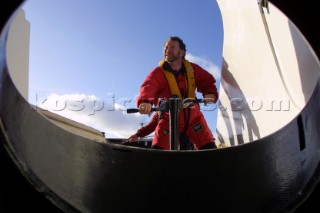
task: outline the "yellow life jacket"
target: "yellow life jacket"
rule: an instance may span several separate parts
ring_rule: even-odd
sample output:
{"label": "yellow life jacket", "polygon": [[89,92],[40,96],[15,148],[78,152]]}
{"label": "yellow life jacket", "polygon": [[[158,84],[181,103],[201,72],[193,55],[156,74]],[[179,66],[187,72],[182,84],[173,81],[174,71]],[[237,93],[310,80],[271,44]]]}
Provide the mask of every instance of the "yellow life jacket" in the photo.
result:
{"label": "yellow life jacket", "polygon": [[[190,62],[185,59],[183,59],[183,63],[185,67],[186,71],[187,79],[187,89],[188,99],[195,99],[196,97],[195,91],[196,85],[194,75],[194,71],[192,66]],[[169,71],[164,69],[162,65],[165,63],[165,60],[163,60],[158,64],[162,67],[166,77],[167,81],[169,85],[170,89],[172,95],[176,95],[181,99],[183,98],[180,91],[174,75],[173,73]]]}

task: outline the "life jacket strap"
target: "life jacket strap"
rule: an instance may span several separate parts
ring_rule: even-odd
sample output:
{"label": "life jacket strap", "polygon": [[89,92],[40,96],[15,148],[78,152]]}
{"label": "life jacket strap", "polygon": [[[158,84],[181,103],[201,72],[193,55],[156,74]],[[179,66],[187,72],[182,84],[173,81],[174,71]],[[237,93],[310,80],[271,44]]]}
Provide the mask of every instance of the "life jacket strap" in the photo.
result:
{"label": "life jacket strap", "polygon": [[[183,63],[185,67],[186,71],[187,79],[187,87],[188,99],[195,99],[196,97],[195,91],[196,85],[195,81],[194,72],[193,68],[190,62],[185,59],[183,59]],[[176,95],[182,100],[183,97],[182,96],[177,83],[175,77],[173,73],[163,68],[163,64],[165,63],[165,60],[162,60],[159,64],[163,69],[165,75],[170,88],[171,93],[172,95]]]}

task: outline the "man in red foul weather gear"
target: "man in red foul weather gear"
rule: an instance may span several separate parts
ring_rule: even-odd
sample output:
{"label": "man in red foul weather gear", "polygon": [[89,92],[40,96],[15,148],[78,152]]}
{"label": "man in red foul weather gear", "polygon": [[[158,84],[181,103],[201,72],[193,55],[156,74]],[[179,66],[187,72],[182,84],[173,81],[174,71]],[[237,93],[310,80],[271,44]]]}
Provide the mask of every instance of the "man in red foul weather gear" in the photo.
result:
{"label": "man in red foul weather gear", "polygon": [[[181,100],[187,99],[196,99],[195,89],[204,95],[205,105],[209,103],[215,103],[219,99],[214,77],[208,72],[196,64],[190,62],[185,59],[186,49],[185,45],[179,37],[171,37],[165,42],[164,51],[164,60],[160,62],[160,65],[150,72],[141,86],[139,94],[136,100],[137,105],[141,114],[151,114],[152,105],[157,106],[160,99],[168,100],[174,95],[178,96]],[[205,149],[216,148],[213,136],[200,109],[200,105],[196,103],[184,108],[180,111],[179,118],[179,134],[185,134],[194,144],[196,149]],[[166,150],[170,150],[169,133],[169,112],[164,112],[155,129],[155,135],[152,143],[152,147]]]}

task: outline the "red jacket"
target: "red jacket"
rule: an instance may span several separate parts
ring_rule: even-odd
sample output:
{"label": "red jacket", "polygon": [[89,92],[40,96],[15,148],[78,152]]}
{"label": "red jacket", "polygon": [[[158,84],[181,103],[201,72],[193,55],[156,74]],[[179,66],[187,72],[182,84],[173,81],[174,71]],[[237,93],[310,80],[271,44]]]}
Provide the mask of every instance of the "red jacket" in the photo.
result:
{"label": "red jacket", "polygon": [[155,129],[158,123],[159,117],[158,113],[156,112],[155,114],[147,125],[139,129],[135,135],[137,135],[139,137],[144,137],[150,134],[155,131]]}
{"label": "red jacket", "polygon": [[[159,98],[169,99],[171,95],[170,89],[162,67],[158,66],[154,70],[150,72],[141,86],[139,95],[136,101],[138,107],[141,102],[147,101],[157,106]],[[196,64],[191,63],[193,67],[197,91],[204,95],[209,94],[214,94],[217,101],[218,97],[218,93],[215,84],[215,80],[213,76],[208,72]],[[187,78],[183,75],[177,75],[176,79],[179,86],[184,92],[186,95],[186,84]]]}
{"label": "red jacket", "polygon": [[[194,142],[196,150],[198,149],[207,143],[213,142],[214,140],[212,133],[206,122],[198,104],[194,104],[191,108],[185,108],[179,112],[179,134],[183,132]],[[157,67],[152,71],[150,72],[141,86],[139,95],[136,101],[138,107],[143,102],[149,102],[156,106],[157,106],[160,99],[164,99],[168,100],[171,96],[170,88],[166,77],[162,67]],[[196,64],[190,63],[193,67],[195,80],[197,91],[203,94],[203,96],[210,94],[214,94],[217,101],[218,95],[214,77],[209,73]],[[157,124],[155,131],[155,136],[152,142],[152,145],[168,150],[170,149],[169,137],[168,133],[170,129],[169,124],[169,113],[165,111]],[[187,78],[182,69],[180,70],[182,73],[174,75],[181,93],[182,97],[186,98],[187,90]],[[163,64],[162,66],[169,71],[167,64]]]}

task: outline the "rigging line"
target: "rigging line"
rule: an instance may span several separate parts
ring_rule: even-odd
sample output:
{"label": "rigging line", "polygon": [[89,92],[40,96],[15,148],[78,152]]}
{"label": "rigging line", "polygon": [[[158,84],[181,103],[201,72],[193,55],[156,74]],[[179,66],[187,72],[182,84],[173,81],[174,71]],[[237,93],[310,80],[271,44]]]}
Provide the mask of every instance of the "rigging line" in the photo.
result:
{"label": "rigging line", "polygon": [[266,7],[269,14],[268,1],[269,0],[258,0],[258,3],[260,11],[264,26],[268,39],[269,43],[273,56],[277,69],[284,87],[286,92],[296,108],[299,109],[301,109],[300,108],[294,100],[294,99],[288,87],[282,72],[277,55],[275,50],[271,36],[266,18],[264,12],[263,7]]}

